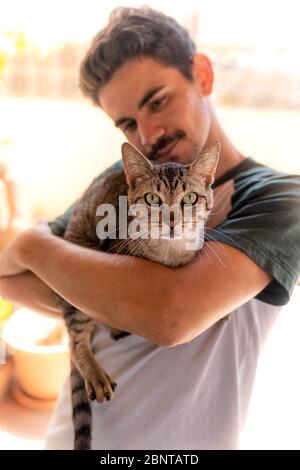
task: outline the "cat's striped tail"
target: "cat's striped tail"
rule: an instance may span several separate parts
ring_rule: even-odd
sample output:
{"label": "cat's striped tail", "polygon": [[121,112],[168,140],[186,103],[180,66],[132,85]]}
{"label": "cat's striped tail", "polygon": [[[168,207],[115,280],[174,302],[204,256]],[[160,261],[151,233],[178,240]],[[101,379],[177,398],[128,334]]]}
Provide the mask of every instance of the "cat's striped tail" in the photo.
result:
{"label": "cat's striped tail", "polygon": [[91,404],[86,391],[84,381],[74,364],[71,361],[71,387],[73,411],[74,439],[74,450],[91,450],[92,430],[92,421]]}

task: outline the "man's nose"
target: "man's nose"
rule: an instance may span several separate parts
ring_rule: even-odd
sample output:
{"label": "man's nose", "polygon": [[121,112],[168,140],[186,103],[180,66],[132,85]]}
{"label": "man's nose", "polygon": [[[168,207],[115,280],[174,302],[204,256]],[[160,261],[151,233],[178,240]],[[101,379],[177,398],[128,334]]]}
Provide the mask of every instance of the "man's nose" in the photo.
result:
{"label": "man's nose", "polygon": [[155,145],[159,138],[163,137],[166,133],[165,129],[163,125],[155,121],[151,121],[150,119],[138,122],[139,133],[141,144],[144,149],[148,152],[150,152],[154,144]]}

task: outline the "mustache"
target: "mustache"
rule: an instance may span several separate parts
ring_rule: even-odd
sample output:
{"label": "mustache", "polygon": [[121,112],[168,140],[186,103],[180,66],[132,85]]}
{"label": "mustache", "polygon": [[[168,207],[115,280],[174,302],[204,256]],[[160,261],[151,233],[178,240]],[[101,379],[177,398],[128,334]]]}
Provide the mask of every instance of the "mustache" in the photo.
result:
{"label": "mustache", "polygon": [[160,137],[157,141],[153,146],[151,151],[147,156],[149,160],[154,160],[159,152],[172,143],[177,140],[179,140],[185,137],[186,135],[183,131],[179,130],[176,133],[171,136],[164,137]]}

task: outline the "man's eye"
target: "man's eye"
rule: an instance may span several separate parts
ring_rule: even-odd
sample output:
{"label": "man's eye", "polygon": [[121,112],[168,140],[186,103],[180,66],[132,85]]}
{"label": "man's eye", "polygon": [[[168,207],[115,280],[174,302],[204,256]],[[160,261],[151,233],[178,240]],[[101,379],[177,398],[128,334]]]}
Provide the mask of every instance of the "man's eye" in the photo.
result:
{"label": "man's eye", "polygon": [[123,130],[124,132],[128,131],[132,131],[136,129],[136,122],[134,121],[130,121],[124,126]]}
{"label": "man's eye", "polygon": [[152,111],[155,111],[160,108],[160,106],[164,103],[165,99],[165,97],[160,97],[162,98],[159,98],[154,101],[150,104],[150,107]]}

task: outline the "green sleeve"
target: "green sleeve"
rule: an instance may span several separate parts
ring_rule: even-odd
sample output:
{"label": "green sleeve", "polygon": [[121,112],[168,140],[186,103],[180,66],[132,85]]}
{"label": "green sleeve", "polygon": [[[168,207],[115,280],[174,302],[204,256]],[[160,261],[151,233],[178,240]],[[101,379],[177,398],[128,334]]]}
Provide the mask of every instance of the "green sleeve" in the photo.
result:
{"label": "green sleeve", "polygon": [[235,177],[235,192],[232,198],[232,208],[226,219],[219,224],[216,228],[207,233],[208,240],[221,242],[232,246],[243,252],[265,271],[271,274],[273,278],[272,282],[255,298],[267,303],[280,306],[285,305],[289,300],[300,274],[300,176],[281,173],[258,164],[241,173]]}
{"label": "green sleeve", "polygon": [[[69,219],[75,206],[77,201],[74,202],[64,213],[57,217],[52,221],[49,222],[49,225],[52,231],[52,233],[58,236],[63,236],[66,227]],[[123,163],[121,159],[112,165],[94,179],[93,181],[96,181],[102,178],[106,177],[106,176],[114,171],[121,169],[123,167]]]}

